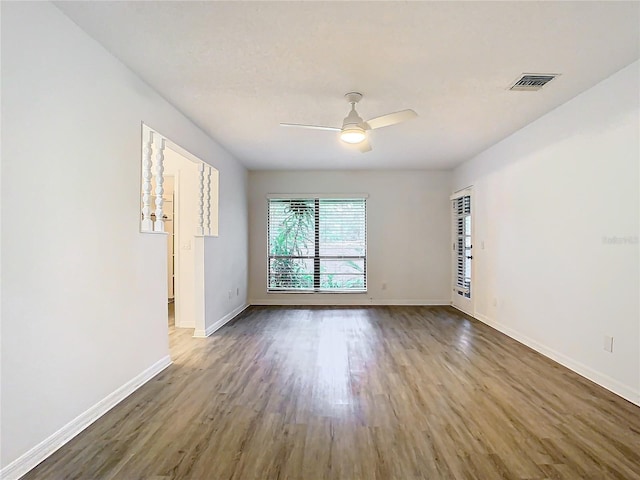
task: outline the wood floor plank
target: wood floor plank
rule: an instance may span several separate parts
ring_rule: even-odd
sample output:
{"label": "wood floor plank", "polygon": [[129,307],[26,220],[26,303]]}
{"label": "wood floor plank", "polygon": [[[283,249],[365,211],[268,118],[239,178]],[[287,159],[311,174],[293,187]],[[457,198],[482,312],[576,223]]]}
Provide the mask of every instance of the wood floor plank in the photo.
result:
{"label": "wood floor plank", "polygon": [[193,339],[190,331],[170,328],[169,334],[173,364],[25,476],[23,480],[45,479],[118,480],[253,480],[289,480],[546,479],[611,479],[640,480],[640,408],[622,399],[483,324],[445,307],[253,307],[207,339]]}

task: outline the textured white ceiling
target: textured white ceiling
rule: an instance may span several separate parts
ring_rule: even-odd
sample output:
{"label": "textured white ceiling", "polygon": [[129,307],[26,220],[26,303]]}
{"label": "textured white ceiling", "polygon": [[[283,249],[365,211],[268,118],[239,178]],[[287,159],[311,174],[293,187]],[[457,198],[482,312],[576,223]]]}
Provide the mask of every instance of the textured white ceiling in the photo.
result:
{"label": "textured white ceiling", "polygon": [[[490,146],[640,57],[640,2],[140,2],[89,2],[56,2],[67,15],[251,169],[451,168]],[[339,126],[349,108],[342,95],[349,91],[361,91],[365,96],[357,108],[364,119],[407,108],[418,111],[418,120],[370,132],[374,151],[363,154],[346,149],[334,132],[280,128],[279,122],[304,123]],[[521,73],[559,73],[563,75],[539,92],[512,92],[507,89]]]}

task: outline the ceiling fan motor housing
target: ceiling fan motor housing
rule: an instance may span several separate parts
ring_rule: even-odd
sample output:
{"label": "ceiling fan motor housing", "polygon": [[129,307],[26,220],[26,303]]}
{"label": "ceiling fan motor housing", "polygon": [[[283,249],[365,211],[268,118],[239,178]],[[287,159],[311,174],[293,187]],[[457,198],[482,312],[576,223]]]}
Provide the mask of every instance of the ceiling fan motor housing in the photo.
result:
{"label": "ceiling fan motor housing", "polygon": [[344,118],[343,125],[343,130],[348,127],[356,126],[364,130],[364,121],[355,110],[355,106],[356,105],[352,104],[352,108],[348,115]]}
{"label": "ceiling fan motor housing", "polygon": [[363,141],[366,137],[364,122],[355,110],[355,104],[352,104],[352,108],[348,115],[344,120],[340,135],[341,140],[347,143],[355,144]]}
{"label": "ceiling fan motor housing", "polygon": [[345,97],[351,105],[351,109],[348,115],[344,118],[340,136],[341,140],[347,143],[354,144],[362,142],[366,137],[366,128],[364,120],[359,115],[355,109],[355,104],[359,102],[362,98],[362,94],[355,92],[345,93]]}

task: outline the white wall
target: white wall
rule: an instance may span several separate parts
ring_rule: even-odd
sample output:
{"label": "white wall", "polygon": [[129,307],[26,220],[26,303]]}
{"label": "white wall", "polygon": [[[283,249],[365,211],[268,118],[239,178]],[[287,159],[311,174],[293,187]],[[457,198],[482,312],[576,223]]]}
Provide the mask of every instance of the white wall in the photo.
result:
{"label": "white wall", "polygon": [[[220,171],[220,235],[205,268],[209,288],[225,291],[238,285],[246,292],[247,215],[246,208],[246,171],[241,165],[49,3],[2,2],[2,278],[1,465],[6,473],[8,465],[35,447],[30,456],[19,461],[24,466],[48,449],[41,442],[152,366],[168,361],[166,294],[166,236],[139,233],[141,120]],[[211,315],[225,316],[234,307],[228,303],[211,309]]]}
{"label": "white wall", "polygon": [[[476,317],[492,325],[632,401],[640,405],[640,374],[639,191],[640,134],[639,115],[639,62],[629,66],[459,167],[454,173],[454,191],[473,184],[475,193],[475,245],[479,247],[483,241],[486,249],[474,249]],[[604,335],[614,336],[614,353],[603,350]],[[618,237],[617,243],[607,243],[606,239]]]}
{"label": "white wall", "polygon": [[[251,171],[249,175],[250,266],[249,295],[251,304],[448,304],[450,300],[450,215],[449,201],[451,174],[447,172],[413,171],[301,171],[295,172]],[[369,195],[367,202],[367,272],[368,292],[364,294],[267,294],[266,278],[267,258],[267,193],[365,193]],[[388,284],[386,290],[382,289],[382,283]]]}
{"label": "white wall", "polygon": [[[217,237],[204,237],[204,256],[207,269],[204,273],[205,293],[205,334],[209,334],[248,306],[247,299],[248,293],[248,206],[247,202],[248,176],[227,176],[221,170],[219,180],[219,190],[218,225],[219,233]],[[226,232],[243,232],[243,236],[231,236]]]}

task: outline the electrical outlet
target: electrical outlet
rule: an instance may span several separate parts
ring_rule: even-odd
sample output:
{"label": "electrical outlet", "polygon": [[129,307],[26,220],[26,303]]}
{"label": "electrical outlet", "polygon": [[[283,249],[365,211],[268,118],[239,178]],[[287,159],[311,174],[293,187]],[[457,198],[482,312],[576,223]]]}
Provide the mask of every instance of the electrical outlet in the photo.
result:
{"label": "electrical outlet", "polygon": [[384,281],[381,285],[381,289],[384,290],[388,289],[387,288],[387,283],[385,282]]}
{"label": "electrical outlet", "polygon": [[236,296],[240,296],[239,295],[240,290],[238,286],[236,289]]}
{"label": "electrical outlet", "polygon": [[613,351],[613,341],[614,341],[613,337],[605,335],[604,338],[604,342],[603,346],[605,351],[612,353]]}

